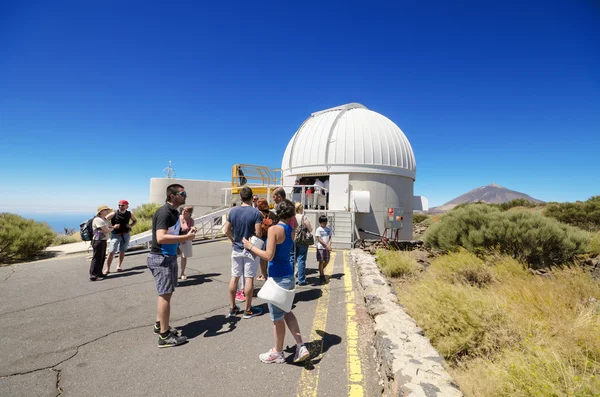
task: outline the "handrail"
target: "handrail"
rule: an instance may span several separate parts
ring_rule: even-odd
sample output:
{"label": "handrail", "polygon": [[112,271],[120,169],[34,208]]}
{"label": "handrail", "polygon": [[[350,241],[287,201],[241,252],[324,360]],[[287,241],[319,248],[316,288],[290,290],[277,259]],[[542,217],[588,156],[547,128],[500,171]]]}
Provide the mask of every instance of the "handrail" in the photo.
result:
{"label": "handrail", "polygon": [[[227,208],[222,208],[208,214],[203,215],[194,219],[195,225],[198,230],[196,237],[207,237],[208,233],[214,239],[218,231],[220,231],[224,225],[222,221],[222,217],[231,211],[231,207],[225,207]],[[152,231],[150,230],[131,237],[129,244],[131,247],[145,244],[150,245],[152,241]]]}
{"label": "handrail", "polygon": [[251,186],[274,186],[281,183],[281,169],[276,169],[268,167],[249,164],[236,164],[232,166],[232,187],[238,187],[246,185]]}

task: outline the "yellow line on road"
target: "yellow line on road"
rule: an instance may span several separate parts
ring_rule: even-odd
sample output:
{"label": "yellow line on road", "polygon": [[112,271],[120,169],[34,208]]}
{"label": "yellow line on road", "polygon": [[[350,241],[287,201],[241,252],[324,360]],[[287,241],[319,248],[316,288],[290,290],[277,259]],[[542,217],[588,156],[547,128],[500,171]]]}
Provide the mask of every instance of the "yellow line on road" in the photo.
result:
{"label": "yellow line on road", "polygon": [[[321,289],[322,294],[317,303],[313,324],[308,342],[317,342],[308,344],[311,355],[311,362],[317,360],[321,361],[323,353],[323,337],[327,321],[328,312],[330,297],[330,284],[326,283]],[[319,375],[320,364],[315,367],[310,363],[306,363],[307,368],[303,370],[298,386],[297,396],[302,397],[316,397],[318,389]],[[327,277],[331,276],[333,268],[335,264],[336,253],[331,251],[331,256],[329,264],[325,269],[325,273]]]}
{"label": "yellow line on road", "polygon": [[344,252],[343,258],[344,270],[344,282],[346,297],[346,324],[347,348],[348,387],[348,397],[359,397],[364,396],[363,377],[362,366],[358,350],[358,327],[355,320],[356,313],[355,308],[355,300],[353,289],[352,277],[348,263],[348,252]]}

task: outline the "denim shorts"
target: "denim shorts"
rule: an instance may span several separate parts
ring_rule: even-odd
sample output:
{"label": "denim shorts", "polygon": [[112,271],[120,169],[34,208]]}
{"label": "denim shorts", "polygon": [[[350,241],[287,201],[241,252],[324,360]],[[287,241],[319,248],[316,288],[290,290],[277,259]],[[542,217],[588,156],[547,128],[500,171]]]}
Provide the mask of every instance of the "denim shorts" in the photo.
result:
{"label": "denim shorts", "polygon": [[[286,277],[272,277],[276,284],[281,287],[288,290],[293,290],[295,286],[295,279],[293,275]],[[269,313],[270,311],[270,317],[272,321],[278,321],[283,319],[286,313],[278,307],[268,302]]]}
{"label": "denim shorts", "polygon": [[130,233],[124,234],[111,234],[109,246],[109,252],[112,253],[123,252],[127,251],[130,239]]}

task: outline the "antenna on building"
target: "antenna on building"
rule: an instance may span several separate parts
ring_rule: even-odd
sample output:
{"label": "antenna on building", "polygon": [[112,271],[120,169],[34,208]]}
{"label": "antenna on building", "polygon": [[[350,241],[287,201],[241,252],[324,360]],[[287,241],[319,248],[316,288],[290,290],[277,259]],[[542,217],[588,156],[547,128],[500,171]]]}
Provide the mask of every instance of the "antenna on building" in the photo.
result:
{"label": "antenna on building", "polygon": [[173,178],[175,175],[175,171],[172,167],[171,162],[171,160],[169,160],[169,165],[163,171],[166,175],[167,178]]}

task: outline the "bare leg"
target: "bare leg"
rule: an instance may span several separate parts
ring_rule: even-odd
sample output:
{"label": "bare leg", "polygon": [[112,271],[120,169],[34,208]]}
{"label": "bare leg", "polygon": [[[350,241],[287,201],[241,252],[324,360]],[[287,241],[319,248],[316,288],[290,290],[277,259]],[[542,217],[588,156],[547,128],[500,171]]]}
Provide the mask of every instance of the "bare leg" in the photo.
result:
{"label": "bare leg", "polygon": [[303,342],[299,326],[297,319],[293,313],[291,312],[290,312],[285,314],[284,319],[287,326],[290,331],[295,339],[297,344],[302,344]]}
{"label": "bare leg", "polygon": [[172,296],[172,292],[167,294],[161,295],[158,296],[157,305],[157,319],[160,323],[161,333],[167,332],[169,328],[170,310],[170,301]]}
{"label": "bare leg", "polygon": [[182,277],[185,276],[185,270],[187,263],[187,258],[183,257],[181,259],[181,275]]}
{"label": "bare leg", "polygon": [[114,253],[110,252],[107,258],[106,265],[106,273],[109,273],[110,271],[110,267],[112,263],[114,257]]}
{"label": "bare leg", "polygon": [[240,277],[232,277],[229,284],[229,291],[230,309],[234,308],[236,306],[235,301],[235,295],[236,295],[239,278]]}
{"label": "bare leg", "polygon": [[281,352],[283,351],[283,347],[285,336],[285,324],[284,320],[277,320],[279,321],[274,321],[274,331],[275,345],[274,350],[277,352]]}
{"label": "bare leg", "polygon": [[268,271],[268,262],[265,260],[261,259],[260,261],[260,265],[261,273],[265,280],[269,276],[267,275]]}
{"label": "bare leg", "polygon": [[119,252],[118,264],[118,268],[121,269],[122,267],[123,262],[125,254],[124,250]]}
{"label": "bare leg", "polygon": [[246,299],[245,304],[246,302],[246,310],[250,310],[252,306],[252,301],[254,289],[254,278],[252,277],[246,277],[245,282],[245,293]]}
{"label": "bare leg", "polygon": [[324,276],[324,262],[319,262],[318,267],[319,265],[319,272],[321,277]]}

